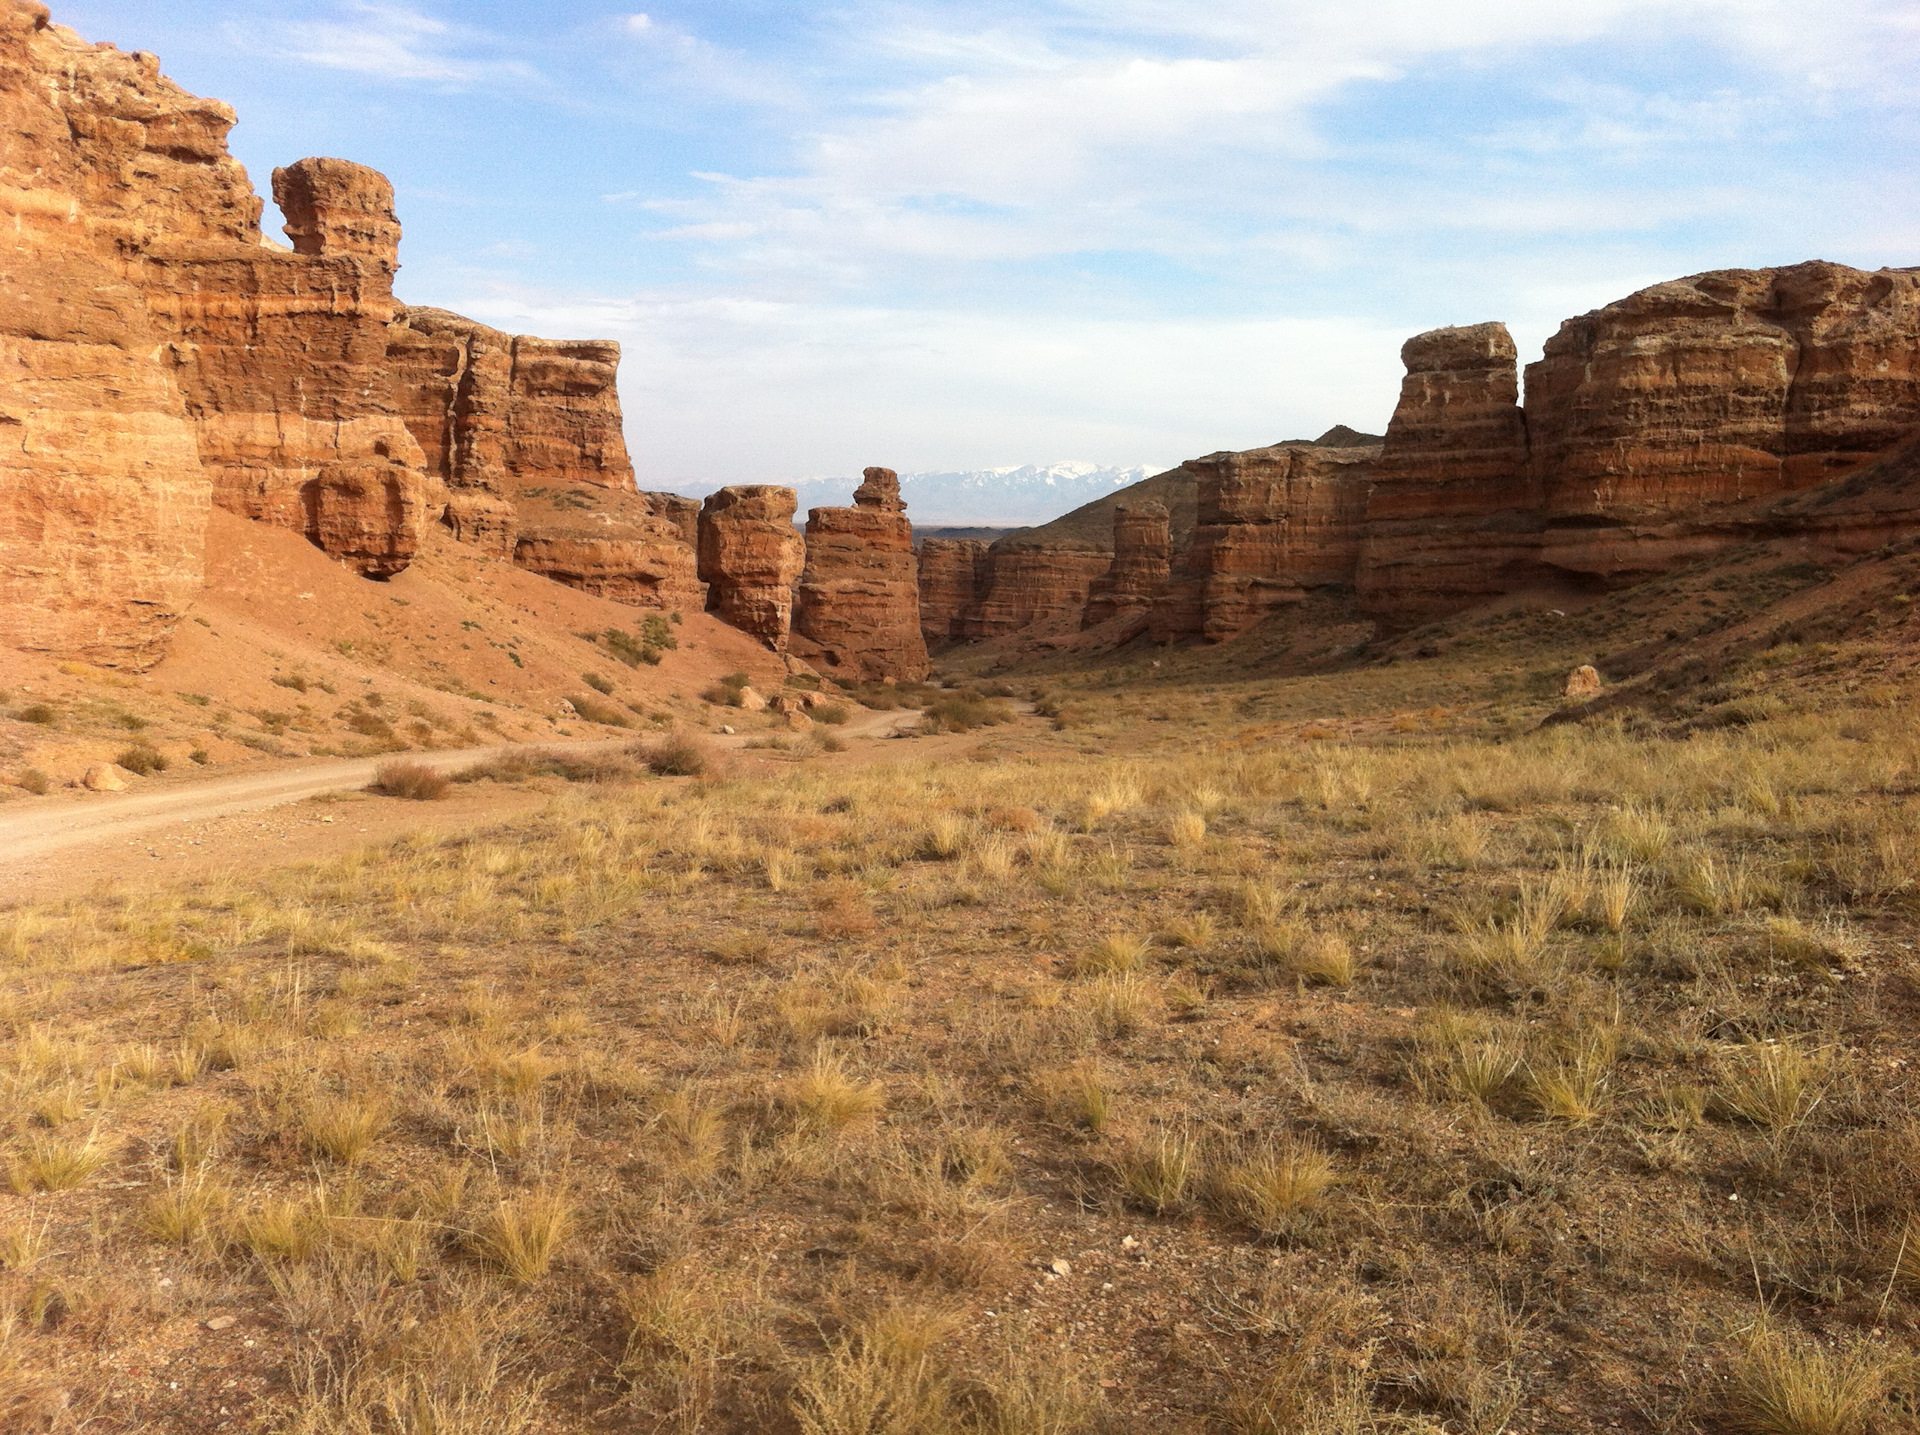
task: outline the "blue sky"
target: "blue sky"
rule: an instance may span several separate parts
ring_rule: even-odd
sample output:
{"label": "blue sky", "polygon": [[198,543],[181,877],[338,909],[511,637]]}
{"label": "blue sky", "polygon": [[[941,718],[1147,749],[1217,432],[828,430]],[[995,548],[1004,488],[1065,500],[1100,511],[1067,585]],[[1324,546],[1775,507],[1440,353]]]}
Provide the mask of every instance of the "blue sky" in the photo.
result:
{"label": "blue sky", "polygon": [[886,463],[908,472],[1080,459],[1126,466],[1314,434],[1337,422],[1378,431],[1391,413],[1404,337],[1435,325],[1506,319],[1528,358],[1560,320],[1657,280],[1704,269],[1826,258],[1867,266],[1920,264],[1920,3],[1840,0],[1057,0],[811,4],[806,0],[678,0],[651,6],[482,0],[53,0],[55,18],[92,39],[156,51],[175,80],[238,108],[233,147],[264,192],[272,167],[312,153],[356,159],[392,176],[406,233],[400,294],[528,333],[622,339],[629,439],[643,485],[786,480]]}

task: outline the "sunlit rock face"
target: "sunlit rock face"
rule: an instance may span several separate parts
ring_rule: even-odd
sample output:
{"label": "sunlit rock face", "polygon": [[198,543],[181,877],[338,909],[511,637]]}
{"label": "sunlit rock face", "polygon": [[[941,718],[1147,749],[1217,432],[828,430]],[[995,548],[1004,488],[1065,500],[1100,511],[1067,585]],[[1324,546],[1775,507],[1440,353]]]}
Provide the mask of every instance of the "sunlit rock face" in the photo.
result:
{"label": "sunlit rock face", "polygon": [[797,500],[792,488],[761,485],[728,486],[707,497],[698,516],[698,579],[707,585],[706,610],[764,642],[774,651],[785,651],[792,626],[792,586],[805,568],[805,543],[792,526]]}
{"label": "sunlit rock face", "polygon": [[867,467],[851,507],[820,507],[810,510],[805,537],[805,566],[794,594],[792,650],[828,676],[866,682],[887,677],[918,681],[928,672],[928,655],[921,627],[917,566],[911,529],[894,470]]}

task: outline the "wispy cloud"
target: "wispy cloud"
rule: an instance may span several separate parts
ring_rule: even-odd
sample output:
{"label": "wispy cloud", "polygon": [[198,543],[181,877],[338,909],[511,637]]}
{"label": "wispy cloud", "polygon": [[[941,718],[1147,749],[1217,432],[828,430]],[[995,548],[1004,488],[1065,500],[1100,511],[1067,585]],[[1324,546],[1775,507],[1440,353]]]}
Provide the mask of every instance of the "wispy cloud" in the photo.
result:
{"label": "wispy cloud", "polygon": [[538,80],[538,70],[521,60],[503,57],[504,42],[482,30],[454,24],[406,6],[357,0],[344,6],[341,20],[291,20],[268,31],[265,42],[283,58],[389,81],[463,88],[498,82]]}

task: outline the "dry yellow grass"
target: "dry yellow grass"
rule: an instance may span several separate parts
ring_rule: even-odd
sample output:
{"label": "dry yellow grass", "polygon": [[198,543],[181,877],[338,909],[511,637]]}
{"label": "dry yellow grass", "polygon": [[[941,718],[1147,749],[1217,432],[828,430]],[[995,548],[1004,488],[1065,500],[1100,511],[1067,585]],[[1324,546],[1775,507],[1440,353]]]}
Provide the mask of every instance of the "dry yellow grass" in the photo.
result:
{"label": "dry yellow grass", "polygon": [[[251,881],[0,913],[0,1078],[14,1102],[5,1139],[15,1190],[0,1218],[0,1349],[35,1390],[112,1390],[105,1413],[162,1435],[217,1429],[197,1390],[270,1428],[302,1432],[1041,1432],[1715,1429],[1868,1431],[1911,1404],[1917,1169],[1901,1080],[1920,1053],[1902,1002],[1915,979],[1915,740],[1895,707],[1791,714],[1678,742],[1608,726],[1511,736],[1430,721],[1308,743],[1235,715],[1247,693],[1110,689],[1094,729],[989,728],[957,759],[567,789],[513,831],[405,843]],[[1758,1294],[1788,1355],[1746,1340]],[[207,1318],[246,1311],[245,1338],[214,1342]]]}

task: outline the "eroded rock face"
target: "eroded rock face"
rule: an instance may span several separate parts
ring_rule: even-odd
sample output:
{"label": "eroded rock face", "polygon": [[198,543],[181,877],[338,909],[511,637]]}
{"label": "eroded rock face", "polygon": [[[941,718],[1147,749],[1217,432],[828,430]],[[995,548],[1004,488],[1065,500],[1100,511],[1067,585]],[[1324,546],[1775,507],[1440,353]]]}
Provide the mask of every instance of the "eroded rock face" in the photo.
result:
{"label": "eroded rock face", "polygon": [[239,514],[294,530],[368,576],[385,577],[405,569],[444,503],[442,488],[425,471],[423,456],[393,402],[386,366],[387,330],[399,307],[391,295],[399,235],[389,182],[377,172],[342,160],[312,158],[274,172],[275,195],[288,206],[295,252],[254,241],[228,246],[157,244],[144,258],[148,308],[172,335],[180,385],[216,503]]}
{"label": "eroded rock face", "polygon": [[[52,26],[44,5],[0,0],[0,310],[0,644],[111,665],[141,668],[160,658],[171,630],[202,582],[209,491],[163,332],[149,315],[130,255],[137,255],[163,222],[210,244],[241,243],[257,231],[258,203],[224,146],[234,116],[227,107],[189,95],[161,76],[153,56],[95,49],[62,27]],[[157,214],[149,198],[163,189],[170,198]]]}
{"label": "eroded rock face", "polygon": [[1564,324],[1527,372],[1526,407],[1534,478],[1540,484],[1546,527],[1541,558],[1555,569],[1588,581],[1614,585],[1656,573],[1729,541],[1716,516],[1752,502],[1799,491],[1845,474],[1888,447],[1920,420],[1920,271],[1862,271],[1816,260],[1782,269],[1717,271],[1659,284]]}
{"label": "eroded rock face", "polygon": [[997,541],[989,553],[990,573],[985,596],[958,619],[959,636],[972,639],[989,638],[1019,632],[1046,635],[1079,631],[1091,586],[1111,565],[1112,555],[1106,551],[1048,544],[1024,546],[1016,537]]}
{"label": "eroded rock face", "polygon": [[1171,553],[1170,512],[1163,504],[1149,503],[1135,506],[1121,505],[1114,510],[1114,557],[1108,570],[1091,584],[1082,627],[1092,627],[1121,615],[1136,616],[1148,613],[1169,582]]}
{"label": "eroded rock face", "polygon": [[798,497],[792,488],[745,484],[723,488],[705,499],[698,518],[698,579],[707,585],[706,609],[733,626],[760,639],[776,652],[785,651],[791,627],[793,585],[805,568],[805,544],[792,525]]}
{"label": "eroded rock face", "polygon": [[697,502],[674,495],[638,493],[622,431],[617,388],[618,344],[595,342],[558,342],[508,334],[445,310],[417,307],[404,309],[390,332],[387,352],[396,398],[433,474],[448,486],[444,521],[456,536],[558,581],[639,607],[702,608],[705,592],[696,575]]}
{"label": "eroded rock face", "polygon": [[1521,587],[1539,576],[1540,533],[1544,525],[1538,486],[1529,472],[1528,426],[1518,400],[1517,349],[1503,323],[1433,330],[1408,340],[1401,352],[1407,375],[1373,475],[1356,584],[1365,611],[1393,622],[1412,623]]}
{"label": "eroded rock face", "polygon": [[918,576],[911,523],[905,515],[895,471],[868,467],[850,508],[821,507],[810,510],[805,536],[805,567],[793,597],[793,649],[828,676],[868,682],[888,677],[915,680],[925,677],[929,663],[919,615]]}
{"label": "eroded rock face", "polygon": [[918,598],[923,638],[929,646],[961,637],[961,619],[984,599],[991,581],[990,542],[979,539],[925,539],[920,544],[918,566]]}
{"label": "eroded rock face", "polygon": [[1301,600],[1309,590],[1351,583],[1357,565],[1372,469],[1381,452],[1379,443],[1348,444],[1341,433],[1334,444],[1296,441],[1243,452],[1223,452],[1187,462],[1199,479],[1199,518],[1183,584],[1169,584],[1168,612],[1195,601],[1195,591],[1174,593],[1176,586],[1198,591],[1199,635],[1215,643],[1241,634],[1278,608]]}

